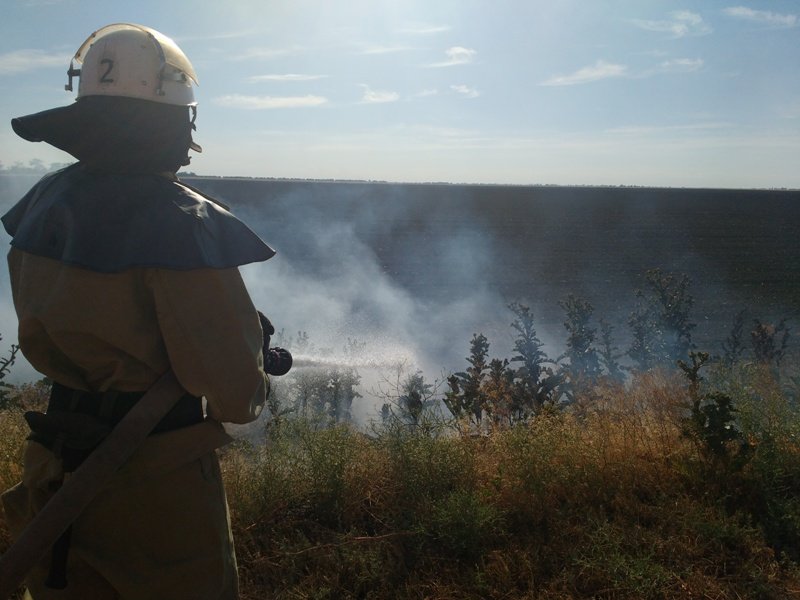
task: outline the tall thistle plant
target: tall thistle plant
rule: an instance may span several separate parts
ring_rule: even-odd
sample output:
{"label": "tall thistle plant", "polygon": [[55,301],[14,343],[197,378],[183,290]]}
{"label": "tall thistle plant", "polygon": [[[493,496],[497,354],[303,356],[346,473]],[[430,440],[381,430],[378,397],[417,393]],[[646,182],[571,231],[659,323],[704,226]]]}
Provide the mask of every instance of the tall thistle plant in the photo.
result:
{"label": "tall thistle plant", "polygon": [[691,319],[690,313],[695,300],[689,291],[690,280],[686,274],[663,273],[660,269],[647,270],[645,277],[645,289],[635,291],[639,303],[630,316],[629,321],[633,340],[627,354],[634,362],[638,370],[644,371],[656,368],[673,368],[678,360],[688,360],[690,351],[695,348],[692,339],[692,332],[696,325]]}

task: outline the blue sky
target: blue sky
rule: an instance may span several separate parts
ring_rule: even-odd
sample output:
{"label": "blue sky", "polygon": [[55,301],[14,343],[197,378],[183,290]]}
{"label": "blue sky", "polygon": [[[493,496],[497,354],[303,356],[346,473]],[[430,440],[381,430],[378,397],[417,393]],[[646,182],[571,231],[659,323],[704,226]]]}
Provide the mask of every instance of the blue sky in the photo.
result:
{"label": "blue sky", "polygon": [[74,96],[63,89],[70,57],[91,32],[114,21],[150,25],[176,40],[194,64],[200,79],[197,141],[205,148],[188,169],[208,175],[536,184],[591,184],[705,187],[800,187],[800,1],[689,0],[685,2],[633,0],[315,0],[196,2],[177,0],[124,2],[65,0],[5,0],[0,32],[0,162],[7,166],[37,158],[47,163],[69,161],[70,157],[44,145],[19,141],[8,126],[9,118],[69,103]]}

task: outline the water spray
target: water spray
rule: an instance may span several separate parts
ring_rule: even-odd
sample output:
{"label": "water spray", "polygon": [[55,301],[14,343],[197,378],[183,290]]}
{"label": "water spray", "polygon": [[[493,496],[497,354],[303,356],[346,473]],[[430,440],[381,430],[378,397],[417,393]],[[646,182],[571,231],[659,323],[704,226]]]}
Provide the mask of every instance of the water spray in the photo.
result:
{"label": "water spray", "polygon": [[304,354],[297,354],[293,356],[293,368],[353,368],[376,369],[397,369],[412,363],[410,358],[405,356],[400,356],[389,358],[379,356],[369,357],[351,357],[319,356]]}

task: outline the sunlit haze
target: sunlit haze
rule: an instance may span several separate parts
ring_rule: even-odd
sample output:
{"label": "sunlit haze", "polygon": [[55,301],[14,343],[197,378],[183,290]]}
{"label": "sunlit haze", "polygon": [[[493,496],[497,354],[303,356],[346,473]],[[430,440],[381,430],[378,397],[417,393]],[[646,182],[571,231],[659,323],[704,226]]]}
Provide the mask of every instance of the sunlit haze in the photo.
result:
{"label": "sunlit haze", "polygon": [[474,183],[625,185],[708,187],[800,187],[800,4],[796,1],[768,1],[737,5],[734,1],[547,0],[463,0],[231,1],[212,3],[143,0],[127,3],[69,0],[17,0],[5,3],[0,40],[0,161],[5,167],[39,158],[47,164],[71,161],[71,157],[47,146],[18,140],[8,125],[10,118],[70,103],[75,95],[63,89],[70,57],[91,32],[114,21],[146,24],[175,39],[192,61],[200,78],[197,140],[204,148],[187,169],[202,175]]}

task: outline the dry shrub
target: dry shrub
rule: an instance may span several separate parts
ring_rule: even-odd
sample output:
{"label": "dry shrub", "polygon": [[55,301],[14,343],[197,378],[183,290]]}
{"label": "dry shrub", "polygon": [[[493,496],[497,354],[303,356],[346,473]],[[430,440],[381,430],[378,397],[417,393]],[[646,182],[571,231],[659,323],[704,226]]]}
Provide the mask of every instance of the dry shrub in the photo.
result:
{"label": "dry shrub", "polygon": [[378,586],[386,578],[386,567],[395,553],[390,540],[371,540],[377,528],[386,528],[374,511],[385,510],[386,479],[389,470],[374,441],[349,427],[317,428],[311,421],[285,421],[273,434],[265,447],[259,448],[238,444],[224,453],[222,462],[231,510],[243,590],[317,590],[314,597],[326,597],[324,590],[345,589],[344,581],[361,589]]}
{"label": "dry shrub", "polygon": [[[475,437],[452,430],[394,427],[370,437],[346,426],[320,428],[310,421],[288,419],[272,429],[266,444],[258,447],[239,441],[221,453],[237,548],[243,598],[486,599],[525,598],[547,600],[578,599],[787,598],[799,595],[800,571],[792,550],[800,543],[800,457],[796,436],[800,419],[775,382],[763,373],[732,375],[725,391],[736,399],[742,428],[755,445],[751,461],[734,473],[715,472],[695,441],[683,435],[688,396],[681,381],[662,373],[649,373],[625,387],[608,385],[591,390],[591,398],[565,409],[546,409],[529,423]],[[4,413],[0,422],[0,481],[13,483],[19,478],[18,446],[27,431],[18,413]]]}
{"label": "dry shrub", "polygon": [[[22,472],[22,450],[23,442],[29,431],[21,410],[15,408],[0,411],[0,493],[15,485],[21,480]],[[0,509],[0,552],[5,550],[10,544],[10,537],[6,526],[4,513]]]}
{"label": "dry shrub", "polygon": [[[798,582],[796,571],[782,569],[762,530],[751,523],[748,514],[731,514],[715,486],[691,466],[701,460],[697,447],[682,433],[687,407],[686,393],[681,381],[661,373],[651,373],[638,378],[630,387],[593,391],[593,401],[575,411],[545,413],[528,426],[493,433],[478,461],[483,483],[495,490],[494,502],[503,510],[508,524],[508,544],[485,555],[483,579],[492,590],[502,589],[515,597],[568,598],[667,598],[702,597],[711,591],[718,598],[738,598],[745,589],[759,597],[778,598]],[[785,447],[779,454],[785,458],[797,455]]]}
{"label": "dry shrub", "polygon": [[4,490],[14,485],[21,479],[22,471],[22,450],[24,439],[29,433],[29,429],[23,417],[23,411],[18,409],[9,409],[0,412],[0,490]]}

